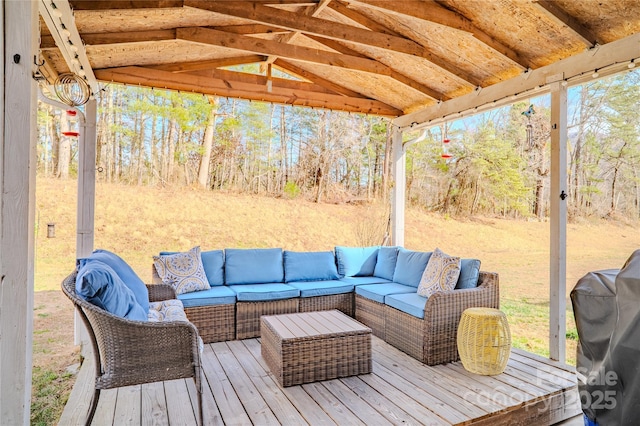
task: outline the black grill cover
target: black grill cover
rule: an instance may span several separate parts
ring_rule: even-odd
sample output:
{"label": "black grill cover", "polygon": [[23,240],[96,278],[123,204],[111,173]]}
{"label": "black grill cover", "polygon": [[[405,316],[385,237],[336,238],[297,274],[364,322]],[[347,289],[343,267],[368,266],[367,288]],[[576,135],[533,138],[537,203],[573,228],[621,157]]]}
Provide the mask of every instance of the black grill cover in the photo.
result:
{"label": "black grill cover", "polygon": [[577,351],[577,370],[580,378],[579,389],[583,412],[592,420],[602,426],[617,425],[640,425],[640,250],[636,250],[620,270],[606,270],[588,273],[578,281],[571,293],[571,298],[579,339]]}

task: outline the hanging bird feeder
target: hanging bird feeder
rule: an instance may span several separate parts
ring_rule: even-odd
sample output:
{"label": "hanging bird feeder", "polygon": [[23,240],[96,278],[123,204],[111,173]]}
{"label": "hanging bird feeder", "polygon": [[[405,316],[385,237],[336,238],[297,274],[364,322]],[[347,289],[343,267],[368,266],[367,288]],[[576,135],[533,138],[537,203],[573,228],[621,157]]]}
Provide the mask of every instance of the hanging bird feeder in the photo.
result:
{"label": "hanging bird feeder", "polygon": [[443,151],[441,155],[441,158],[446,159],[444,160],[450,159],[454,156],[448,152],[449,149],[450,139],[449,139],[445,137],[443,140]]}
{"label": "hanging bird feeder", "polygon": [[77,124],[76,115],[77,117],[77,112],[74,110],[68,110],[66,111],[67,119],[67,128],[68,130],[62,132],[63,135],[69,137],[77,137],[79,136],[79,132],[77,130],[73,130],[74,125]]}

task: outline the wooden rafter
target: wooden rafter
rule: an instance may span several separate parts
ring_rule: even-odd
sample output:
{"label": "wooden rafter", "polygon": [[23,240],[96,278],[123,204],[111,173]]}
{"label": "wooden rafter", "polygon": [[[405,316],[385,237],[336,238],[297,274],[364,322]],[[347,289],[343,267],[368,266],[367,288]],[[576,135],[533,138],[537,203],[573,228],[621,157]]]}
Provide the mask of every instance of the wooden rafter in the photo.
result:
{"label": "wooden rafter", "polygon": [[272,64],[286,73],[295,75],[332,90],[337,93],[351,97],[366,97],[361,94],[326,79],[322,78],[311,72],[301,68],[290,62],[279,58]]}
{"label": "wooden rafter", "polygon": [[463,71],[450,61],[433,54],[428,49],[413,41],[406,38],[380,33],[314,17],[308,17],[295,13],[256,4],[249,7],[241,2],[211,2],[204,0],[185,0],[185,6],[196,7],[241,18],[268,25],[272,25],[300,32],[339,41],[347,41],[357,44],[384,49],[420,57],[425,59],[452,75],[474,86],[483,86],[484,82],[471,74]]}
{"label": "wooden rafter", "polygon": [[209,69],[215,69],[221,67],[258,63],[264,61],[267,57],[260,55],[246,55],[246,56],[223,58],[203,61],[185,62],[172,63],[149,66],[149,68],[179,73]]}
{"label": "wooden rafter", "polygon": [[[168,8],[178,8],[183,7],[185,1],[181,0],[129,0],[125,1],[121,0],[102,1],[90,0],[73,0],[73,6],[75,10],[98,10],[121,9],[145,9]],[[279,5],[288,5],[311,6],[317,4],[318,0],[301,1],[297,0],[252,0],[252,2],[257,3]]]}
{"label": "wooden rafter", "polygon": [[280,57],[313,63],[340,67],[360,71],[389,76],[391,71],[384,65],[372,60],[311,48],[283,43],[277,41],[265,40],[247,36],[229,34],[224,32],[198,27],[192,28],[181,28],[176,30],[176,35],[178,39],[228,48],[236,49],[259,54],[274,55]]}
{"label": "wooden rafter", "polygon": [[[318,4],[307,9],[304,15],[315,17],[322,12],[332,0],[319,0]],[[294,31],[287,34],[281,36],[280,41],[284,43],[290,43],[301,34],[299,31]],[[277,56],[271,55],[266,60],[264,65],[273,64],[277,58]]]}
{"label": "wooden rafter", "polygon": [[198,27],[194,28],[180,28],[176,30],[177,38],[196,42],[243,50],[259,54],[269,54],[280,57],[307,62],[339,67],[392,77],[428,95],[437,100],[446,99],[445,95],[410,79],[385,65],[374,60],[294,45],[268,40],[257,39],[252,37],[237,35],[231,35],[218,31]]}
{"label": "wooden rafter", "polygon": [[108,81],[115,81],[126,84],[138,85],[219,96],[294,105],[391,116],[401,115],[402,111],[377,100],[348,97],[338,95],[279,87],[274,83],[272,91],[268,92],[266,86],[262,84],[254,84],[246,82],[236,83],[206,76],[181,73],[177,79],[175,74],[170,72],[141,67],[123,67],[119,68],[104,69],[95,71],[97,79]]}
{"label": "wooden rafter", "polygon": [[[389,66],[390,76],[400,82],[435,99],[438,100],[446,100],[450,98],[444,94],[437,91],[424,84],[419,82],[414,79],[403,74],[392,67]],[[354,56],[374,60],[368,56],[355,51],[339,42],[327,39],[323,39],[319,37],[309,36],[313,39],[339,52],[350,56]]]}
{"label": "wooden rafter", "polygon": [[185,6],[193,7],[250,20],[255,22],[284,28],[294,31],[298,31],[332,39],[341,40],[347,39],[351,42],[425,58],[429,60],[429,54],[424,47],[410,40],[404,38],[378,33],[348,25],[274,8],[258,4],[247,5],[246,2],[213,2],[205,0],[184,0]]}
{"label": "wooden rafter", "polygon": [[350,3],[356,3],[383,11],[396,13],[416,18],[435,23],[472,34],[477,39],[500,54],[509,59],[523,70],[531,67],[531,64],[515,51],[497,40],[492,36],[483,31],[476,26],[468,19],[462,15],[446,8],[433,1],[401,1],[367,0],[344,0]]}
{"label": "wooden rafter", "polygon": [[366,55],[354,50],[351,48],[346,46],[342,43],[338,41],[334,40],[311,35],[306,35],[307,38],[311,39],[340,53],[351,56],[363,58],[372,59]]}
{"label": "wooden rafter", "polygon": [[224,81],[227,86],[237,90],[246,85],[266,86],[268,80],[271,80],[272,88],[287,90],[291,90],[317,93],[318,94],[330,94],[335,95],[335,92],[317,84],[304,81],[299,81],[274,77],[269,78],[263,75],[254,74],[243,72],[215,69],[201,69],[199,70],[194,70],[183,73],[178,79],[185,75],[201,76],[213,79]]}
{"label": "wooden rafter", "polygon": [[594,47],[595,45],[600,43],[597,37],[588,29],[556,4],[553,2],[546,0],[539,0],[533,3],[542,11],[555,21],[567,27],[580,37],[581,40],[589,47]]}
{"label": "wooden rafter", "polygon": [[[81,35],[83,42],[87,45],[99,45],[124,43],[147,42],[156,41],[173,40],[177,37],[175,29],[167,29],[165,30],[141,31],[136,31],[112,33],[85,33]],[[41,38],[41,48],[52,48],[56,46],[52,36],[44,35]]]}
{"label": "wooden rafter", "polygon": [[290,31],[285,29],[279,28],[272,26],[260,24],[246,24],[242,25],[214,26],[209,28],[231,33],[247,35],[264,34],[283,34],[290,33]]}

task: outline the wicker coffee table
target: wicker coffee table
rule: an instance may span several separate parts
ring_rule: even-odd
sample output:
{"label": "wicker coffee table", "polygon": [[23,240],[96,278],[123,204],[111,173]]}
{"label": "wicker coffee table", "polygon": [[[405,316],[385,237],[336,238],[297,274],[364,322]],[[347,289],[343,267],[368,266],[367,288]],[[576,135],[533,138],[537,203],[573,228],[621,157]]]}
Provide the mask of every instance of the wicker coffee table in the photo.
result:
{"label": "wicker coffee table", "polygon": [[372,368],[371,351],[371,329],[363,325],[337,310],[266,316],[261,317],[261,353],[271,371],[283,387],[355,375],[370,373]]}

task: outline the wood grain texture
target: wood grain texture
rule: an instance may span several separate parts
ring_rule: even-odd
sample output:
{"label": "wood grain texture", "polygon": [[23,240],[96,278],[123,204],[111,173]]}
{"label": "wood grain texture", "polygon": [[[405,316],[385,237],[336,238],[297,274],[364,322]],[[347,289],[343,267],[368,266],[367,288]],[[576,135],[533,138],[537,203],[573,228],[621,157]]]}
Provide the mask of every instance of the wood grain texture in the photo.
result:
{"label": "wood grain texture", "polygon": [[32,78],[33,58],[37,48],[37,4],[33,2],[21,2],[11,1],[3,3],[0,13],[0,26],[4,43],[2,48],[3,84],[0,100],[0,129],[2,133],[0,165],[0,225],[2,229],[0,235],[0,418],[5,424],[28,424],[30,417],[30,403],[31,389],[34,275],[35,171],[36,110],[36,83]]}
{"label": "wood grain texture", "polygon": [[[205,346],[203,358],[204,380],[204,425],[247,424],[375,425],[382,424],[431,425],[471,425],[552,424],[574,417],[580,412],[574,369],[516,349],[504,373],[494,376],[480,376],[467,372],[459,362],[435,366],[427,366],[378,339],[373,337],[373,373],[281,388],[261,356],[261,344],[259,339],[211,343]],[[128,424],[172,424],[195,425],[196,392],[192,380],[179,380],[169,382],[105,391],[101,397],[94,425],[117,424],[121,420],[129,421],[138,413],[141,418]],[[74,391],[68,405],[69,412],[80,412],[83,404],[80,392]],[[82,369],[78,380],[91,381],[91,374],[84,374]],[[66,411],[61,420],[73,419]],[[163,398],[166,403],[165,413],[161,413]],[[83,384],[79,381],[76,386],[82,389]]]}

